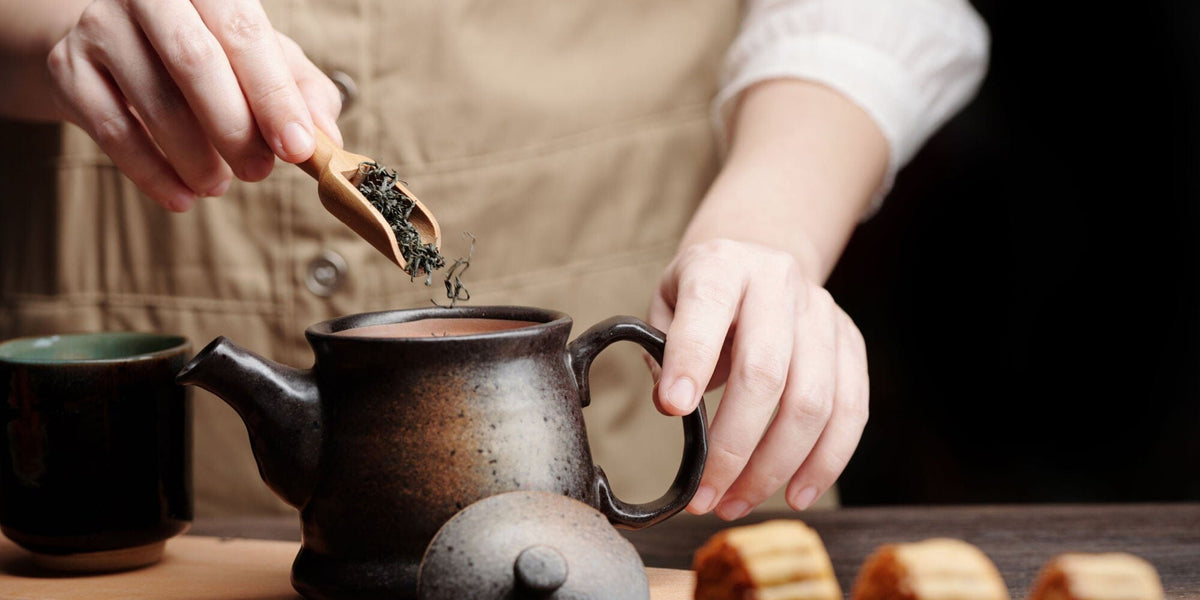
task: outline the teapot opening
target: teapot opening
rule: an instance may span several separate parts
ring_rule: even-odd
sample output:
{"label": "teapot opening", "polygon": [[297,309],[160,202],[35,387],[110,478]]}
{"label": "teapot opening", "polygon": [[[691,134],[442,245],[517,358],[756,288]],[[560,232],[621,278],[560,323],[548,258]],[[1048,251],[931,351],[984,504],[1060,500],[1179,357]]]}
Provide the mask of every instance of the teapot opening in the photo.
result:
{"label": "teapot opening", "polygon": [[334,335],[348,337],[391,338],[446,337],[452,336],[471,335],[523,328],[541,324],[536,321],[465,317],[461,318],[427,318],[409,321],[364,326],[338,331]]}
{"label": "teapot opening", "polygon": [[571,320],[568,315],[554,310],[517,306],[474,306],[470,307],[411,309],[363,313],[341,317],[310,326],[306,332],[311,342],[322,339],[332,342],[336,339],[373,341],[384,340],[425,340],[445,338],[520,338],[541,336],[547,329],[565,327],[569,332]]}

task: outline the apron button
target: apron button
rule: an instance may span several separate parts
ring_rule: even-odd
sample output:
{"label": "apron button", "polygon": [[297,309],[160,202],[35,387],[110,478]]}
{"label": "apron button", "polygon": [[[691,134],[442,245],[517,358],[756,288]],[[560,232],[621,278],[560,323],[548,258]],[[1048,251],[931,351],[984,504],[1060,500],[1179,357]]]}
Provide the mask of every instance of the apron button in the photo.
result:
{"label": "apron button", "polygon": [[342,107],[342,114],[354,104],[358,94],[358,89],[354,80],[346,73],[340,70],[336,70],[329,73],[328,76],[337,88],[341,97]]}
{"label": "apron button", "polygon": [[320,297],[329,297],[341,286],[347,274],[348,268],[346,261],[341,255],[331,250],[325,250],[309,262],[305,284],[309,291]]}

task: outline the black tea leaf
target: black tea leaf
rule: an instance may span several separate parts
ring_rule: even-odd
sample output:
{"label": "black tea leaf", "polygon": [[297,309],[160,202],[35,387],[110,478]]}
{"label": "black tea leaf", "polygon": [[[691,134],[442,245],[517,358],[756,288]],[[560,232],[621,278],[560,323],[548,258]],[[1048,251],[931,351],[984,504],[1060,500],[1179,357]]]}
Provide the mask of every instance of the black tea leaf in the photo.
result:
{"label": "black tea leaf", "polygon": [[400,251],[407,264],[404,270],[413,280],[423,272],[426,276],[425,285],[431,285],[433,272],[445,266],[445,260],[435,245],[423,243],[417,231],[409,219],[416,202],[396,186],[397,174],[395,170],[387,168],[375,162],[364,162],[359,164],[359,181],[356,186],[364,196],[381,214],[393,230]]}
{"label": "black tea leaf", "polygon": [[[469,268],[475,249],[476,239],[474,235],[469,232],[463,232],[463,238],[470,238],[470,244],[466,258],[458,258],[445,274],[444,282],[447,296],[451,301],[447,307],[453,308],[458,301],[469,301],[470,293],[462,281],[462,276]],[[436,301],[431,299],[434,304],[440,306]]]}

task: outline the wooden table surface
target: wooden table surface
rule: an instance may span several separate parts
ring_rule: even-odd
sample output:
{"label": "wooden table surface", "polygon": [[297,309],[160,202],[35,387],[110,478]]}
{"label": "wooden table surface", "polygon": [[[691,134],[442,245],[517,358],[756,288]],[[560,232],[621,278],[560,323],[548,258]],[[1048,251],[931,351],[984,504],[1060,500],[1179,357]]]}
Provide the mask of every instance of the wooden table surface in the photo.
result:
{"label": "wooden table surface", "polygon": [[[1002,573],[1014,600],[1024,598],[1042,563],[1060,552],[1124,551],[1134,553],[1152,562],[1160,573],[1168,599],[1200,599],[1200,503],[1173,504],[996,506],[847,508],[831,511],[800,513],[755,513],[736,524],[745,524],[776,518],[800,518],[821,534],[844,590],[848,591],[862,561],[878,544],[919,540],[931,537],[955,537],[977,545],[994,561]],[[717,530],[731,525],[713,518],[682,514],[647,530],[625,533],[641,553],[648,567],[688,568],[693,551]],[[300,536],[297,516],[198,519],[189,534],[297,541]]]}

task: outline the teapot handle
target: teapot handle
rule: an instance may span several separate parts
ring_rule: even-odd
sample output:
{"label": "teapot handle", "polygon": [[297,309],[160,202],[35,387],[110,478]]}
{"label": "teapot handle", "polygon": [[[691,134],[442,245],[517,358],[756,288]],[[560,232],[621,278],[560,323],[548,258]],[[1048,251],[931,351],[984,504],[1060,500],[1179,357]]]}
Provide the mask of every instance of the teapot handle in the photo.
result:
{"label": "teapot handle", "polygon": [[[661,498],[642,504],[630,504],[616,498],[602,469],[596,465],[594,483],[599,510],[617,527],[628,529],[640,529],[657,523],[679,512],[688,504],[699,486],[707,455],[707,419],[703,400],[696,410],[683,417],[684,439],[684,451],[680,466],[668,491]],[[617,316],[598,323],[582,334],[568,345],[568,352],[583,406],[590,405],[589,372],[592,361],[599,353],[613,343],[620,341],[636,342],[661,364],[665,342],[665,333],[634,317]]]}

